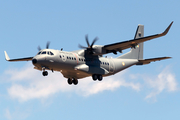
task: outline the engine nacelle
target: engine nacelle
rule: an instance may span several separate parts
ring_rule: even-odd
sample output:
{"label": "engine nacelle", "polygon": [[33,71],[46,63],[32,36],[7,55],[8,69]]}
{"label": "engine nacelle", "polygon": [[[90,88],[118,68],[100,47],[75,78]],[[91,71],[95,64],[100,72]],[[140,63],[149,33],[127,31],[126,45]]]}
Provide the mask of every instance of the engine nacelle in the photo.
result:
{"label": "engine nacelle", "polygon": [[98,45],[94,45],[93,48],[93,55],[101,55],[109,53],[108,52],[105,48],[104,50],[104,46]]}
{"label": "engine nacelle", "polygon": [[[83,50],[79,50],[78,53],[80,56],[84,56],[85,54],[98,55],[100,56],[105,54],[113,52],[114,51],[109,51],[105,49],[104,50],[104,46],[98,45],[93,45],[92,50],[88,49],[88,48]],[[88,52],[88,50],[89,50],[89,51]]]}

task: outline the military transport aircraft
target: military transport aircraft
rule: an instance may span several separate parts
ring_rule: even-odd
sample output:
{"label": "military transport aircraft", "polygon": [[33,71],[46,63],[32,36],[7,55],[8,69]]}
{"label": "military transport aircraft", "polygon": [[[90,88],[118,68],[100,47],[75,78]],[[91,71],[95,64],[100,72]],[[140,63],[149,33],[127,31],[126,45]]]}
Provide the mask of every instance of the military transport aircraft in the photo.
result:
{"label": "military transport aircraft", "polygon": [[[88,46],[86,47],[79,45],[79,47],[84,49],[82,49],[77,51],[69,52],[61,50],[63,49],[59,50],[49,49],[49,42],[47,43],[46,48],[47,49],[42,49],[38,46],[39,52],[34,57],[30,57],[15,59],[10,59],[8,55],[5,50],[5,57],[7,61],[29,61],[31,60],[33,64],[35,69],[42,71],[43,76],[47,76],[48,74],[49,73],[45,70],[58,71],[62,73],[64,77],[68,79],[67,81],[71,86],[72,82],[75,85],[79,84],[78,83],[78,79],[84,78],[92,75],[92,79],[101,81],[104,77],[108,76],[113,75],[125,69],[134,65],[141,65],[148,64],[152,62],[158,61],[171,58],[172,57],[162,57],[147,59],[143,59],[143,42],[156,38],[163,36],[167,34],[173,22],[171,22],[171,23],[163,33],[144,37],[144,26],[142,25],[138,25],[134,39],[130,40],[102,46],[100,45],[94,45],[98,38],[96,37],[90,45],[87,34],[85,37]],[[117,54],[117,52],[123,53],[121,51],[128,48],[131,48],[131,51],[119,57],[115,58],[109,58],[103,57],[104,54],[111,53]]]}

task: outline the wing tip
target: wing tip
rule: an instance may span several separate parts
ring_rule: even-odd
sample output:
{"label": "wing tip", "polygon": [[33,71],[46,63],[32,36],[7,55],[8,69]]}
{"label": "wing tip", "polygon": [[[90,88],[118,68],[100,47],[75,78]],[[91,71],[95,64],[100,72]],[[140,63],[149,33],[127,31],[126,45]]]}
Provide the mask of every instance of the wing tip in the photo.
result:
{"label": "wing tip", "polygon": [[171,59],[173,57],[166,57],[166,59]]}
{"label": "wing tip", "polygon": [[5,55],[6,62],[7,61],[11,60],[10,59],[6,51],[4,51]]}
{"label": "wing tip", "polygon": [[174,21],[173,20],[170,24],[162,34],[165,35],[169,32],[169,30],[171,27]]}

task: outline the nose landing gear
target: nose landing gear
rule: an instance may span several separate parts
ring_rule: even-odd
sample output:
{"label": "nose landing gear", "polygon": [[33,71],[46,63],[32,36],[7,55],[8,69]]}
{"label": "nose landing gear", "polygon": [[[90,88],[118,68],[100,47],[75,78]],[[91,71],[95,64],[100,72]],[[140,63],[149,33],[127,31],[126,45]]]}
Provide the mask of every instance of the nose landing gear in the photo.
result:
{"label": "nose landing gear", "polygon": [[42,74],[43,76],[47,76],[48,74],[48,72],[47,71],[43,71]]}

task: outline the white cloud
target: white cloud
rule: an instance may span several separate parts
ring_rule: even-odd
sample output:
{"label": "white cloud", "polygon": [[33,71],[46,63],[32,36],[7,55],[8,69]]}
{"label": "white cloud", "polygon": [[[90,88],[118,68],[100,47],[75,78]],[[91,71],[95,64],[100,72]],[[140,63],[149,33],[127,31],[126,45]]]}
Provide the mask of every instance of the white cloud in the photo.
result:
{"label": "white cloud", "polygon": [[[113,76],[107,77],[105,77],[103,81],[99,82],[100,81],[93,81],[91,77],[84,78],[79,80],[79,84],[77,86],[73,85],[68,85],[67,80],[67,79],[63,77],[61,73],[57,72],[51,73],[49,70],[49,75],[46,77],[42,76],[41,72],[38,71],[33,69],[33,66],[28,63],[23,67],[19,69],[16,69],[6,70],[5,75],[6,73],[6,78],[8,78],[12,84],[11,85],[7,90],[10,97],[16,99],[23,102],[26,101],[33,99],[45,99],[59,92],[69,94],[75,93],[81,96],[85,96],[86,97],[91,95],[100,93],[104,91],[112,91],[116,90],[121,87],[127,87],[132,89],[136,91],[140,91],[142,87],[143,88],[146,88],[142,91],[150,92],[146,95],[145,99],[150,100],[148,99],[152,99],[156,100],[156,96],[158,95],[165,90],[169,92],[177,91],[177,83],[175,77],[175,75],[170,72],[169,67],[166,67],[159,75],[155,76],[136,74],[129,74],[129,72],[127,76],[127,71],[123,71]],[[144,79],[144,82],[140,81],[140,79]]]}
{"label": "white cloud", "polygon": [[42,76],[41,73],[36,70],[34,70],[32,65],[27,64],[23,67],[19,69],[14,69],[8,70],[5,72],[9,77],[10,80],[13,81],[12,86],[8,88],[8,94],[13,98],[23,102],[32,99],[42,99],[47,98],[52,95],[59,92],[64,92],[68,93],[72,92],[82,96],[87,96],[85,97],[95,94],[97,94],[106,90],[110,90],[111,91],[115,90],[121,86],[128,87],[138,91],[140,90],[140,84],[138,83],[128,82],[127,83],[123,77],[125,73],[126,72],[122,72],[114,76],[109,77],[105,77],[103,81],[99,82],[100,81],[93,81],[91,77],[86,78],[82,79],[79,80],[79,84],[77,86],[71,85],[71,86],[67,84],[67,80],[59,72],[51,73],[46,77]]}
{"label": "white cloud", "polygon": [[9,120],[13,119],[12,118],[11,114],[9,110],[10,109],[6,109],[5,112],[5,117]]}
{"label": "white cloud", "polygon": [[175,76],[174,74],[170,72],[170,67],[168,66],[156,77],[151,77],[153,76],[149,77],[148,76],[144,77],[144,81],[145,80],[147,86],[151,89],[151,91],[145,98],[145,99],[149,99],[152,98],[155,102],[156,100],[156,96],[165,90],[169,92],[177,91],[178,89],[177,85],[179,84],[176,81]]}
{"label": "white cloud", "polygon": [[25,119],[30,115],[30,113],[29,109],[25,109],[21,110],[19,108],[15,108],[15,111],[12,112],[12,109],[10,112],[9,108],[6,108],[5,111],[4,115],[6,119],[11,120],[18,119],[16,120]]}
{"label": "white cloud", "polygon": [[[33,75],[37,73],[31,69],[33,69],[33,66],[29,63],[27,64],[23,67],[19,69],[15,68],[9,69],[5,71],[5,74],[12,76],[8,78],[10,79],[8,80],[19,81],[25,80],[32,79],[35,77]],[[28,74],[30,75],[27,75]]]}

